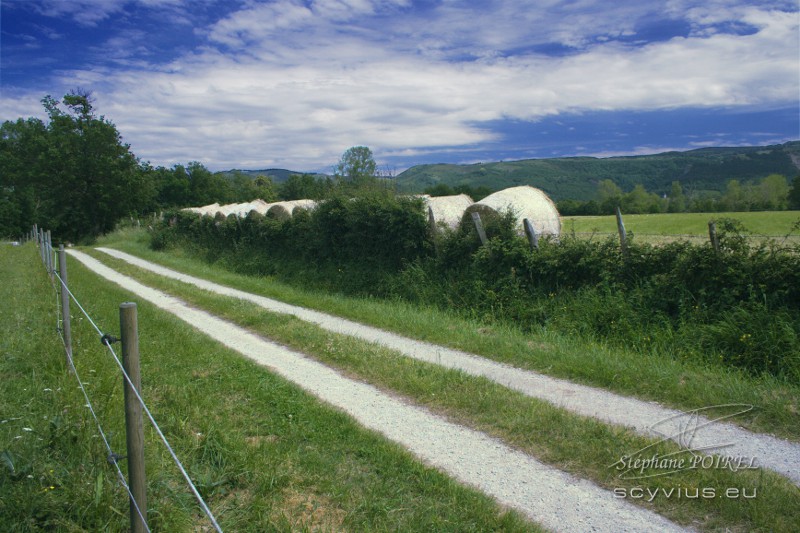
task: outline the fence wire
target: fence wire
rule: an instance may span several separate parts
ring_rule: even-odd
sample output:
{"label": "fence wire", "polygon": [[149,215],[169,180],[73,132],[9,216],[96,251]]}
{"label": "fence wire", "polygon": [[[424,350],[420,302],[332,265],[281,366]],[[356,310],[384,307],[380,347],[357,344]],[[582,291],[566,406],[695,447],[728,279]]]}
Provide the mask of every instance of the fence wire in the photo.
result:
{"label": "fence wire", "polygon": [[[63,318],[61,308],[59,290],[66,291],[70,298],[76,305],[92,327],[100,337],[103,345],[107,347],[113,359],[122,373],[124,379],[130,387],[157,434],[175,463],[199,504],[202,510],[217,532],[222,533],[222,530],[213,514],[204,500],[172,447],[169,443],[158,424],[125,370],[117,354],[106,336],[94,320],[67,285],[56,270],[52,246],[47,242],[38,244],[43,248],[42,259],[44,265],[51,277],[51,281],[56,297],[56,328],[66,352],[70,370],[75,376],[86,402],[86,405],[95,421],[102,440],[108,452],[108,462],[114,466],[120,483],[129,495],[132,503],[146,530],[150,532],[147,522],[136,502],[118,464],[118,455],[114,453],[104,431],[68,349],[66,340],[63,335]],[[44,253],[50,256],[49,262]]]}

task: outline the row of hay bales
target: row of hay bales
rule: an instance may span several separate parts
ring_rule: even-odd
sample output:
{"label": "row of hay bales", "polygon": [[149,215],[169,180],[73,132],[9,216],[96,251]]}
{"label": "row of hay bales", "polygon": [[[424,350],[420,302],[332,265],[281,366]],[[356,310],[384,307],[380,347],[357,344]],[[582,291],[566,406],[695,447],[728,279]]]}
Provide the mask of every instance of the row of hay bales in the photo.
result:
{"label": "row of hay bales", "polygon": [[423,197],[427,205],[429,217],[434,224],[454,228],[463,223],[472,224],[472,213],[479,213],[482,217],[497,215],[512,210],[517,220],[516,226],[519,233],[524,234],[524,220],[528,219],[538,235],[547,235],[558,237],[561,231],[561,223],[559,214],[553,201],[541,190],[530,186],[520,186],[500,190],[475,203],[468,195],[436,197]]}
{"label": "row of hay bales", "polygon": [[[541,190],[530,186],[519,186],[501,190],[486,197],[479,202],[475,202],[466,194],[452,196],[432,197],[425,195],[420,196],[425,202],[430,220],[434,225],[455,228],[462,222],[471,223],[471,213],[476,212],[483,216],[499,214],[511,209],[517,218],[518,232],[523,233],[523,220],[528,219],[538,235],[559,236],[561,231],[560,217],[555,205],[549,197]],[[238,217],[245,217],[253,211],[282,220],[292,217],[299,209],[312,210],[318,203],[312,200],[299,200],[268,203],[260,199],[245,203],[221,205],[216,203],[207,206],[184,209],[202,215],[216,216],[218,212],[225,216],[234,215]]]}
{"label": "row of hay bales", "polygon": [[304,199],[302,200],[284,201],[271,203],[258,199],[250,202],[221,205],[216,203],[200,207],[185,208],[184,211],[194,212],[200,215],[208,215],[214,217],[219,213],[226,217],[232,215],[242,218],[246,217],[252,210],[266,216],[270,216],[282,220],[289,218],[295,214],[298,210],[311,210],[317,205],[317,201]]}

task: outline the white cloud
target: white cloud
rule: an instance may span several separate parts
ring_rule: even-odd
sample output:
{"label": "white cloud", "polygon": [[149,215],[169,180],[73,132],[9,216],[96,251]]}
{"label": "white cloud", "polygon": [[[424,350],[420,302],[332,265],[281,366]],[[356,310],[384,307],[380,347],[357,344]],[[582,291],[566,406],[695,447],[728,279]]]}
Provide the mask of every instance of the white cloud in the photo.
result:
{"label": "white cloud", "polygon": [[[62,72],[59,83],[95,89],[98,111],[112,118],[137,155],[162,165],[197,159],[215,168],[281,166],[304,170],[329,168],[350,145],[369,145],[379,157],[467,149],[476,144],[499,140],[495,132],[480,127],[483,122],[505,119],[534,120],[553,114],[594,110],[646,110],[712,106],[764,106],[797,102],[798,72],[796,49],[785,44],[798,40],[797,14],[749,7],[714,11],[683,0],[665,5],[665,10],[689,14],[693,35],[636,46],[618,39],[635,31],[636,22],[654,9],[638,2],[611,8],[607,2],[518,2],[495,0],[488,12],[447,1],[432,11],[411,10],[406,1],[316,0],[311,2],[254,2],[201,31],[208,37],[208,45],[159,68]],[[532,46],[554,42],[577,47],[575,53],[556,58],[528,51]],[[701,28],[734,20],[759,29],[753,35],[735,35]],[[4,98],[2,111],[15,108]]]}

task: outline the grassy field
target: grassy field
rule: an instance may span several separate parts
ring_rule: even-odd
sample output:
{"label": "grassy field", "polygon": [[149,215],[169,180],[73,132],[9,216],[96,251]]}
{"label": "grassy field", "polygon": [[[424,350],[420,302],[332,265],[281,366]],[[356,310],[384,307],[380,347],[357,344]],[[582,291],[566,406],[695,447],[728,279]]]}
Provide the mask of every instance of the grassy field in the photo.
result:
{"label": "grassy field", "polygon": [[[609,488],[641,486],[641,482],[620,480],[610,466],[627,450],[641,449],[655,442],[620,428],[612,428],[591,419],[570,414],[545,402],[521,395],[489,381],[405,358],[394,352],[360,341],[327,332],[291,317],[277,315],[238,300],[211,294],[182,283],[161,278],[98,252],[91,252],[95,257],[150,286],[156,287],[259,333],[300,350],[357,378],[404,396],[459,422],[492,434],[548,463]],[[738,486],[756,490],[760,496],[755,500],[682,500],[656,499],[650,506],[676,521],[705,529],[785,529],[800,518],[800,498],[795,487],[775,474],[698,470],[673,477],[648,480],[649,489],[695,486],[713,487],[720,492],[726,487]],[[263,293],[273,283],[251,279],[250,290]],[[452,333],[453,324],[440,319],[431,325]],[[670,443],[654,448],[663,454],[678,451],[677,446]],[[539,350],[554,351],[564,347],[539,345]],[[637,367],[634,371],[640,379],[649,373]],[[707,380],[724,379],[722,375],[704,375]],[[483,332],[502,339],[504,332]],[[683,379],[690,378],[692,369],[684,369]],[[390,304],[384,304],[383,315],[390,314]],[[597,364],[585,355],[583,363]],[[210,278],[220,278],[206,271]]]}
{"label": "grassy field", "polygon": [[[740,221],[746,230],[755,237],[761,238],[768,236],[780,241],[787,235],[791,235],[791,242],[800,242],[800,211],[777,211],[771,212],[702,213],[622,215],[627,232],[649,239],[656,236],[663,237],[667,236],[674,237],[708,239],[708,221],[728,218]],[[566,233],[608,235],[617,235],[616,216],[585,216],[583,217],[562,217],[562,231]]]}
{"label": "grassy field", "polygon": [[[324,407],[283,380],[194,333],[189,327],[146,304],[140,304],[140,330],[154,333],[142,339],[145,397],[226,530],[245,531],[314,529],[331,530],[527,530],[532,526],[483,497],[414,462],[405,452],[351,423],[347,417]],[[4,423],[0,425],[0,522],[20,531],[125,529],[126,497],[116,485],[73,379],[64,372],[63,355],[53,331],[56,299],[31,247],[0,249],[0,265],[11,281],[0,289],[6,305],[1,308],[0,398]],[[186,272],[255,293],[322,310],[539,371],[686,408],[728,403],[750,403],[757,409],[736,423],[800,440],[799,389],[772,380],[580,342],[553,334],[527,335],[513,329],[469,321],[442,311],[377,300],[349,298],[297,289],[267,279],[242,276],[188,258],[150,251],[145,233],[132,230],[111,235],[101,242]],[[95,251],[90,254],[150,285],[169,292],[371,383],[472,427],[491,433],[544,461],[610,488],[633,486],[618,479],[610,465],[624,453],[646,446],[651,440],[564,411],[490,382],[404,358],[389,350],[319,330],[300,321],[153,276]],[[798,489],[773,473],[703,471],[655,480],[650,487],[745,487],[759,491],[756,500],[696,500],[657,498],[650,506],[681,523],[709,530],[791,530],[800,520],[800,496]],[[154,522],[159,530],[190,531],[204,524],[187,488],[150,432],[148,438],[149,493]],[[92,331],[78,320],[78,370],[106,406],[119,406],[122,385]],[[118,303],[131,298],[70,261],[70,283],[102,326],[114,332]],[[102,423],[110,425],[114,449],[124,449],[124,437],[113,408],[103,409]],[[662,454],[675,449],[664,444]]]}
{"label": "grassy field", "polygon": [[[477,492],[457,484],[436,470],[422,465],[399,447],[356,425],[345,415],[323,405],[293,385],[193,331],[190,326],[148,304],[138,304],[144,398],[225,531],[366,530],[442,531],[537,530],[534,526]],[[75,377],[67,372],[56,325],[56,297],[33,246],[0,248],[0,269],[5,277],[0,287],[0,497],[0,523],[5,531],[127,531],[127,496],[118,484]],[[114,452],[125,455],[121,377],[93,329],[73,311],[75,363]],[[206,531],[208,527],[182,478],[150,428],[145,431],[150,526],[157,531]],[[130,299],[130,295],[90,274],[70,259],[70,286],[103,331],[118,331],[118,304]]]}

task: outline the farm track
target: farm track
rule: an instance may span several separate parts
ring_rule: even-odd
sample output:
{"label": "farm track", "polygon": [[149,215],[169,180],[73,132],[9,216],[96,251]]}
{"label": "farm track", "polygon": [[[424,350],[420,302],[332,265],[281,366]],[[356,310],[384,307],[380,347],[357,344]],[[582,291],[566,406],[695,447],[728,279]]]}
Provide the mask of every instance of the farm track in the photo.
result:
{"label": "farm track", "polygon": [[183,282],[211,292],[248,301],[272,312],[288,314],[332,332],[351,336],[389,348],[409,357],[462,371],[468,374],[487,378],[501,385],[583,416],[591,417],[607,423],[631,428],[638,433],[656,438],[673,440],[696,451],[734,458],[755,458],[757,465],[782,474],[800,486],[800,444],[763,434],[754,433],[728,423],[717,422],[694,413],[688,413],[622,395],[521,369],[472,354],[412,339],[360,323],[224,286],[172,270],[123,252],[106,248],[96,249],[138,267],[171,279]]}
{"label": "farm track", "polygon": [[657,514],[615,497],[611,492],[542,463],[494,438],[451,422],[420,407],[407,403],[368,384],[348,378],[318,362],[187,304],[176,298],[149,287],[104,265],[99,261],[81,252],[69,251],[71,255],[92,271],[184,321],[194,328],[228,347],[269,368],[326,402],[347,412],[361,424],[404,446],[422,461],[441,469],[463,483],[473,486],[548,528],[561,531],[683,531],[681,527]]}

